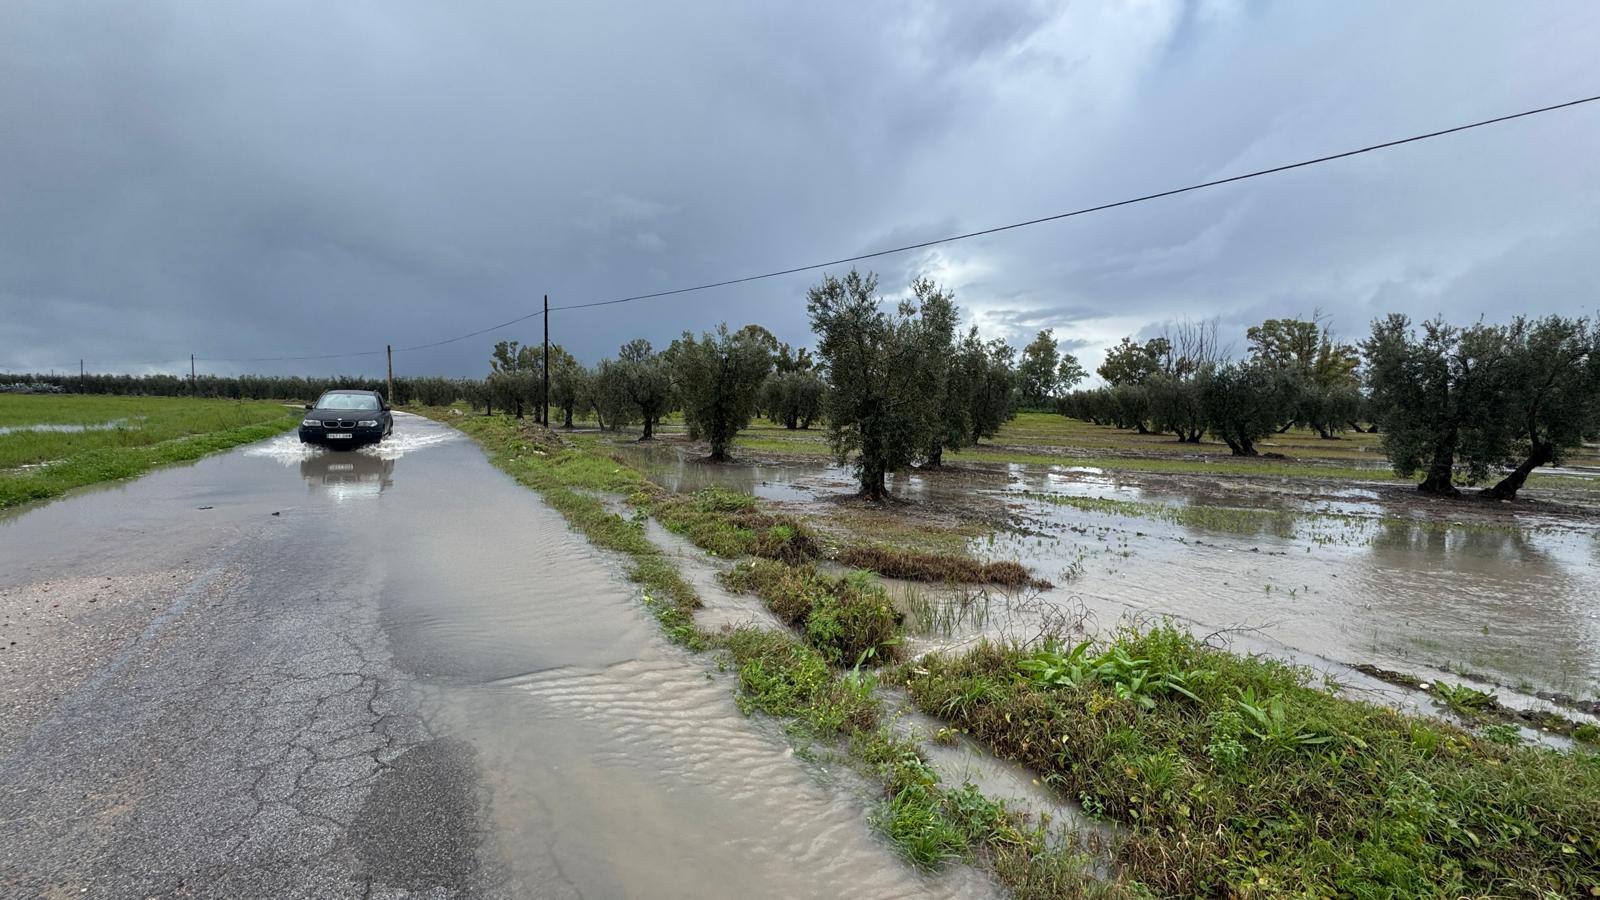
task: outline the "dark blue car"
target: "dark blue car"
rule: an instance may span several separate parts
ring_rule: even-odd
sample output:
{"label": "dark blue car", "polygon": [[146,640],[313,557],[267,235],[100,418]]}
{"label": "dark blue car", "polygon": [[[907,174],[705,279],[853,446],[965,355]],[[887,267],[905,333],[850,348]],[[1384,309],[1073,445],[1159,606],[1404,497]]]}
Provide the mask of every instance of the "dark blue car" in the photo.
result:
{"label": "dark blue car", "polygon": [[315,404],[306,406],[307,412],[299,429],[299,437],[303,443],[319,444],[338,449],[348,449],[367,444],[376,444],[393,431],[392,415],[382,395],[376,392],[361,390],[334,390],[324,393]]}

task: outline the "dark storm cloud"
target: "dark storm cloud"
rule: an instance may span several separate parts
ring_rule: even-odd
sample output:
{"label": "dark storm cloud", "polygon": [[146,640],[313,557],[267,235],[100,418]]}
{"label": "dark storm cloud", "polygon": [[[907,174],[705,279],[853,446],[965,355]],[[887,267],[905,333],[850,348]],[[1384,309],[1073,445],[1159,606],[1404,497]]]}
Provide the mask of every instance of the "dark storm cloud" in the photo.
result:
{"label": "dark storm cloud", "polygon": [[[1589,93],[1600,11],[1572,3],[1460,10],[1449,4],[1014,3],[763,6],[600,4],[536,8],[513,2],[320,4],[60,3],[17,0],[0,10],[0,365],[176,369],[191,353],[218,360],[423,344],[525,314],[548,292],[556,305],[661,290],[905,244],[1224,175]],[[1593,312],[1600,109],[1579,110],[1208,192],[873,261],[889,294],[924,272],[947,284],[984,333],[1021,342],[1047,326],[1092,369],[1106,344],[1174,319],[1217,316],[1232,340],[1260,318],[1323,311],[1351,338],[1380,312],[1495,318],[1518,312]],[[554,316],[553,336],[590,361],[637,335],[663,345],[683,329],[758,320],[788,341],[807,341],[803,295],[817,272],[697,294]],[[536,322],[400,358],[402,372],[478,373],[493,339],[535,339]],[[375,358],[307,363],[209,362],[211,370],[376,371]]]}

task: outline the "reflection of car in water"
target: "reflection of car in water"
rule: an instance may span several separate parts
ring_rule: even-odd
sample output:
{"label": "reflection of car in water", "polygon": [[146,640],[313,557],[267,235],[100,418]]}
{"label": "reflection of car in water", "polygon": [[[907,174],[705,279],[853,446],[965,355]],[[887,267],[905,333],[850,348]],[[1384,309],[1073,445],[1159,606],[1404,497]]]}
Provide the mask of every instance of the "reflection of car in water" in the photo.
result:
{"label": "reflection of car in water", "polygon": [[377,494],[392,485],[394,461],[360,453],[332,455],[319,453],[300,462],[300,471],[313,490],[320,489],[343,495]]}
{"label": "reflection of car in water", "polygon": [[306,406],[307,411],[299,429],[300,440],[304,443],[321,444],[337,449],[346,449],[379,442],[392,431],[393,417],[382,395],[372,391],[342,389],[325,392],[315,404]]}

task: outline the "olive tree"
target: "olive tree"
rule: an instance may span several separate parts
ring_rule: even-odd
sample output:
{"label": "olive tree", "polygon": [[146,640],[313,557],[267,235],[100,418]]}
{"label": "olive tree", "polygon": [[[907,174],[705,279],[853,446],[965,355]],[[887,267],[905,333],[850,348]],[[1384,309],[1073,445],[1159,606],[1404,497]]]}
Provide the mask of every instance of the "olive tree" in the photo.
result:
{"label": "olive tree", "polygon": [[957,312],[952,292],[939,288],[931,279],[919,278],[912,283],[913,302],[918,312],[917,330],[920,343],[921,383],[924,394],[922,405],[928,417],[925,427],[925,445],[920,457],[926,465],[940,467],[945,448],[958,449],[966,443],[971,431],[970,410],[964,401],[966,385],[955,365],[955,334]]}
{"label": "olive tree", "polygon": [[536,347],[520,345],[518,341],[500,341],[494,345],[491,356],[487,403],[491,406],[499,405],[503,411],[513,412],[518,419],[524,417],[524,404],[536,407],[540,391],[539,362],[541,358]]}
{"label": "olive tree", "polygon": [[951,403],[960,403],[964,409],[962,416],[969,431],[965,439],[959,443],[950,442],[947,446],[952,448],[979,443],[983,438],[992,437],[1015,415],[1017,404],[1016,374],[1014,370],[1015,350],[999,338],[984,343],[979,336],[976,327],[972,327],[958,344],[952,366],[953,385],[950,394]]}
{"label": "olive tree", "polygon": [[728,457],[728,449],[739,431],[747,427],[756,410],[762,384],[772,366],[772,344],[763,338],[764,329],[758,332],[748,327],[732,335],[724,323],[713,333],[706,333],[698,340],[687,331],[676,341],[668,354],[671,376],[688,425],[710,444],[710,459],[724,462]]}
{"label": "olive tree", "polygon": [[1501,481],[1483,492],[1488,498],[1513,500],[1534,468],[1559,462],[1565,452],[1600,432],[1600,330],[1592,328],[1589,320],[1551,316],[1533,321],[1519,316],[1505,330],[1507,362],[1503,372],[1507,409],[1503,430],[1493,442],[1492,453],[1496,462],[1512,469]]}
{"label": "olive tree", "polygon": [[1113,386],[1110,390],[1113,420],[1118,428],[1135,429],[1140,435],[1150,433],[1151,406],[1149,393],[1144,384],[1123,383]]}
{"label": "olive tree", "polygon": [[558,354],[553,352],[550,376],[550,401],[562,414],[564,428],[570,429],[574,427],[574,416],[577,410],[583,407],[586,395],[590,388],[591,373],[570,354],[563,351]]}
{"label": "olive tree", "polygon": [[1122,386],[1117,390],[1143,390],[1148,398],[1151,421],[1157,431],[1170,431],[1182,443],[1198,443],[1207,427],[1198,382],[1199,373],[1192,377],[1183,377],[1161,373],[1150,378],[1141,386]]}
{"label": "olive tree", "polygon": [[929,398],[922,385],[928,343],[916,303],[904,301],[893,312],[883,309],[877,293],[877,276],[852,270],[841,278],[828,275],[808,291],[807,307],[811,325],[818,338],[817,354],[828,372],[832,386],[826,406],[830,444],[841,463],[853,458],[862,496],[874,500],[886,497],[886,473],[911,465],[928,446]]}
{"label": "olive tree", "polygon": [[636,420],[636,411],[628,397],[625,385],[627,377],[626,366],[617,360],[604,358],[590,374],[586,381],[587,390],[583,402],[595,416],[601,430],[618,430]]}
{"label": "olive tree", "polygon": [[1420,492],[1455,496],[1458,461],[1463,482],[1476,483],[1484,478],[1501,444],[1509,396],[1505,386],[1509,370],[1505,330],[1482,324],[1463,329],[1436,319],[1421,323],[1420,335],[1404,315],[1392,314],[1373,323],[1371,336],[1362,344],[1372,408],[1381,432],[1383,448],[1395,472],[1405,477],[1424,471]]}
{"label": "olive tree", "polygon": [[665,359],[654,351],[648,340],[636,339],[619,348],[619,358],[613,365],[615,390],[619,391],[627,406],[643,425],[640,442],[654,440],[654,429],[664,415],[672,408],[673,386]]}
{"label": "olive tree", "polygon": [[1270,369],[1260,364],[1228,362],[1201,370],[1196,380],[1200,402],[1207,428],[1213,436],[1226,443],[1235,456],[1256,456],[1256,443],[1274,432],[1286,406],[1282,380]]}
{"label": "olive tree", "polygon": [[760,407],[765,416],[790,430],[808,429],[822,411],[828,386],[821,375],[809,368],[786,371],[776,371],[767,377],[761,389]]}

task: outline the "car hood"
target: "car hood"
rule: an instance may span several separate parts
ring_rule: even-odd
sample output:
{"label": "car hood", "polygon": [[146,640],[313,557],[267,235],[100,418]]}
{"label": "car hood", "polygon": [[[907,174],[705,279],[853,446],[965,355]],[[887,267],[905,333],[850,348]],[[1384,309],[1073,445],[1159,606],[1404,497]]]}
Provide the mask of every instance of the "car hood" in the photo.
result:
{"label": "car hood", "polygon": [[317,419],[340,419],[361,421],[362,420],[376,420],[381,418],[382,410],[343,410],[315,408],[306,412],[302,418]]}

